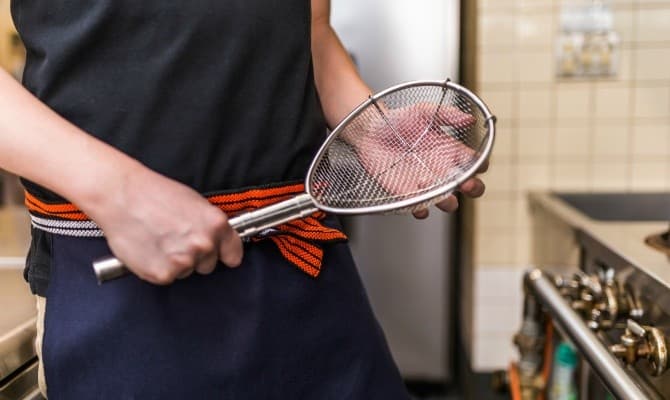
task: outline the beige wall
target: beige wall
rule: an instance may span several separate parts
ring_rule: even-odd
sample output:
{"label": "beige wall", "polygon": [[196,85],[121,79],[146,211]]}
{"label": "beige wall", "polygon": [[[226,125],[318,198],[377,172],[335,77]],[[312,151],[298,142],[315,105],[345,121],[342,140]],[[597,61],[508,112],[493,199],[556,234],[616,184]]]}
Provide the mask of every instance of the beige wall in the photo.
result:
{"label": "beige wall", "polygon": [[16,34],[9,10],[9,0],[0,0],[0,67],[13,73],[14,75],[21,68],[25,55],[23,48],[16,42]]}
{"label": "beige wall", "polygon": [[[18,39],[10,14],[10,0],[0,0],[0,68],[8,71],[18,78],[22,72],[22,68],[25,60],[25,50]],[[19,203],[22,201],[22,191],[16,177],[0,170],[0,204],[10,203],[8,202]]]}
{"label": "beige wall", "polygon": [[[622,40],[620,73],[614,78],[576,81],[558,80],[554,74],[554,41],[557,35],[561,0],[478,0],[476,89],[499,118],[497,140],[490,172],[487,177],[488,190],[485,198],[475,202],[475,292],[473,364],[479,370],[502,367],[514,353],[510,344],[512,332],[518,328],[520,309],[520,272],[531,265],[531,233],[526,191],[536,189],[640,191],[645,190],[670,190],[670,0],[612,0],[616,28]],[[491,317],[505,312],[508,321]]]}
{"label": "beige wall", "polygon": [[9,51],[9,43],[10,43],[8,38],[10,30],[10,26],[11,21],[9,13],[9,0],[0,0],[0,66],[6,69],[6,61]]}

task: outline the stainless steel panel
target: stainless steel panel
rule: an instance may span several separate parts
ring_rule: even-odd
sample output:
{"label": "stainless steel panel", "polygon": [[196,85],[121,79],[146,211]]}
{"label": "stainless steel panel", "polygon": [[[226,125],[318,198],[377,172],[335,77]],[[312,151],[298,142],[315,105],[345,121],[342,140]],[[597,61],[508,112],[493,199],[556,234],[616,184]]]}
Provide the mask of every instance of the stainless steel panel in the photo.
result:
{"label": "stainless steel panel", "polygon": [[0,314],[0,380],[2,380],[31,359],[35,357],[33,343],[35,336],[35,301],[29,290],[28,284],[24,281],[22,273],[29,241],[29,220],[24,207],[0,207],[0,304],[3,310]]}
{"label": "stainless steel panel", "polygon": [[[389,345],[402,374],[407,377],[426,379],[448,380],[452,372],[448,369],[450,353],[447,347],[453,327],[447,292],[449,271],[452,267],[449,262],[453,238],[449,234],[450,217],[435,210],[427,221],[415,221],[409,216],[366,216],[353,218],[350,232],[352,249],[377,317],[385,332]],[[450,77],[456,81],[458,77],[459,51],[459,0],[423,0],[419,2],[407,0],[332,0],[332,23],[344,45],[354,57],[363,77],[375,92],[405,81],[443,79]]]}
{"label": "stainless steel panel", "polygon": [[21,271],[17,269],[0,269],[0,304],[3,304],[3,311],[0,315],[0,381],[35,356],[33,343],[36,334],[35,319],[36,311],[34,298],[30,293],[27,285],[22,277]]}
{"label": "stainless steel panel", "polygon": [[0,400],[42,400],[43,398],[39,391],[38,382],[38,364],[36,360],[33,360],[33,362],[26,366],[20,371],[17,372],[12,378],[7,380],[4,384],[0,386]]}

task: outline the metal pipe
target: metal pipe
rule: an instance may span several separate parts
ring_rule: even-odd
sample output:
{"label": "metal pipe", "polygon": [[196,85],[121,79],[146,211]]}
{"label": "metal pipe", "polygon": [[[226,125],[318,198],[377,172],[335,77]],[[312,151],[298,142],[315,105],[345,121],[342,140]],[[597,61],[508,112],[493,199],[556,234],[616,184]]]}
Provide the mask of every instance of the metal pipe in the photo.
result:
{"label": "metal pipe", "polygon": [[646,400],[650,398],[643,390],[626,372],[619,362],[606,348],[578,315],[562,297],[552,281],[539,268],[525,273],[525,287],[532,292],[543,305],[556,323],[560,325],[563,330],[597,374],[616,398],[622,400]]}

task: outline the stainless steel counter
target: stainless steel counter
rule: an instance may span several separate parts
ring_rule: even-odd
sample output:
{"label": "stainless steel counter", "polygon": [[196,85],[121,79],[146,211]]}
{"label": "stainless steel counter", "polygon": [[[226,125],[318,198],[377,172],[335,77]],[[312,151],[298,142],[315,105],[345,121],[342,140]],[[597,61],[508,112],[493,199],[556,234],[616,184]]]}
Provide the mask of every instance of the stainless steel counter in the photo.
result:
{"label": "stainless steel counter", "polygon": [[33,343],[35,335],[35,302],[27,284],[23,279],[22,271],[29,242],[29,219],[23,207],[0,208],[0,303],[2,307],[0,314],[0,381],[30,360],[35,357]]}

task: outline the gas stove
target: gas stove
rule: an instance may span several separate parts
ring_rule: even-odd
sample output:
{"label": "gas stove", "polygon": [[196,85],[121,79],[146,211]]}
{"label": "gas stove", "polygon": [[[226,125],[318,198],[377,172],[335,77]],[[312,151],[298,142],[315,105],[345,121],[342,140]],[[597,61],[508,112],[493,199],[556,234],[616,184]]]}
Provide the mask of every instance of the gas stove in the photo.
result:
{"label": "gas stove", "polygon": [[668,220],[670,216],[670,193],[579,193],[559,194],[543,192],[530,194],[534,236],[534,269],[527,272],[524,282],[525,298],[523,323],[515,339],[520,354],[519,361],[513,364],[508,373],[518,385],[514,388],[519,398],[534,399],[541,393],[547,393],[551,385],[554,349],[561,343],[567,342],[576,349],[578,360],[575,381],[579,399],[670,399],[670,365],[668,349],[670,342],[670,259],[668,255]]}

